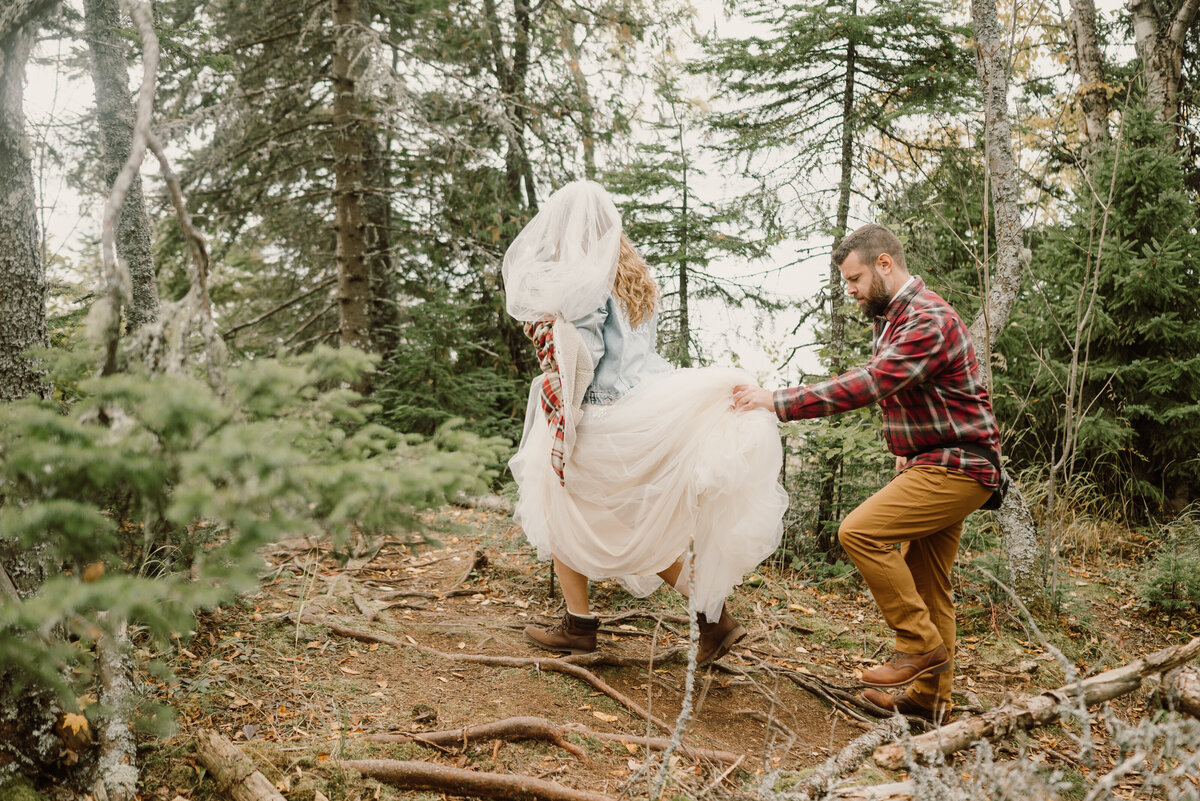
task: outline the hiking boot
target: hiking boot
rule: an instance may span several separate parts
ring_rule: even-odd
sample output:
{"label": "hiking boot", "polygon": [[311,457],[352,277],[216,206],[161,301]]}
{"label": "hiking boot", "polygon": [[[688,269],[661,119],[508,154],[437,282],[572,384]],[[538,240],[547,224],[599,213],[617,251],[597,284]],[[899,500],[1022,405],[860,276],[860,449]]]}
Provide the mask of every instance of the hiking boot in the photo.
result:
{"label": "hiking boot", "polygon": [[905,685],[922,676],[940,674],[950,668],[952,662],[944,645],[938,647],[924,654],[907,654],[898,652],[886,663],[880,666],[864,670],[860,677],[863,684],[874,687],[895,687]]}
{"label": "hiking boot", "polygon": [[866,689],[860,694],[861,698],[889,712],[898,712],[903,715],[917,717],[939,726],[948,724],[951,720],[951,708],[949,704],[939,704],[938,714],[935,721],[935,711],[915,702],[906,692],[894,693],[887,693],[872,689]]}
{"label": "hiking boot", "polygon": [[524,630],[525,635],[537,645],[548,650],[566,651],[572,653],[587,653],[595,650],[597,633],[600,624],[599,617],[582,618],[566,611],[562,620],[550,627],[527,626]]}
{"label": "hiking boot", "polygon": [[697,666],[705,666],[728,653],[735,643],[747,635],[747,630],[730,615],[723,604],[720,617],[716,623],[709,623],[702,613],[699,618],[700,637],[697,656]]}

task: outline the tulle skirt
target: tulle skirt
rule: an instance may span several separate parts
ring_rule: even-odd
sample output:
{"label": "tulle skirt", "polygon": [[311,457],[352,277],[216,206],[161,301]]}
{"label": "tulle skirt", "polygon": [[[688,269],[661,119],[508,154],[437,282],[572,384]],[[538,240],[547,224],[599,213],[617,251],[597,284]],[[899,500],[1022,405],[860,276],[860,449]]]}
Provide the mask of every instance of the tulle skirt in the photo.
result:
{"label": "tulle skirt", "polygon": [[689,540],[694,538],[695,569],[691,594],[707,619],[715,622],[725,598],[744,576],[779,546],[788,499],[778,480],[783,456],[775,416],[768,411],[736,412],[731,407],[731,387],[753,381],[744,371],[727,368],[681,369],[649,377],[611,406],[587,405],[576,429],[576,443],[566,462],[564,488],[550,467],[551,434],[539,402],[540,375],[532,384],[521,445],[509,464],[520,492],[514,515],[542,560],[554,556],[589,579],[618,578],[635,596],[649,595],[662,581],[655,575],[687,554]]}

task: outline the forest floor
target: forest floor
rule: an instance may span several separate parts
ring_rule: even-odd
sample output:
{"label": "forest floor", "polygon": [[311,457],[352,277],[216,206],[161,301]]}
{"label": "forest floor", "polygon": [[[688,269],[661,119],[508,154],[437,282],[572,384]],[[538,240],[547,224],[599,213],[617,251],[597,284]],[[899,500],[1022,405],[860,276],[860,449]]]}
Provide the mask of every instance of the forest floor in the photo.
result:
{"label": "forest floor", "polygon": [[[176,709],[176,732],[169,740],[149,742],[139,755],[146,801],[204,800],[221,798],[193,751],[195,736],[203,728],[214,729],[238,745],[289,801],[443,798],[439,792],[401,791],[341,768],[343,759],[425,760],[472,770],[524,775],[615,797],[645,797],[656,769],[643,769],[649,753],[637,744],[602,738],[606,735],[668,736],[616,699],[577,677],[529,666],[467,661],[473,656],[546,658],[520,631],[529,622],[548,622],[562,614],[561,594],[550,596],[549,567],[536,561],[520,530],[504,512],[448,507],[428,516],[439,542],[414,550],[397,541],[337,554],[328,541],[301,539],[279,542],[262,552],[267,564],[259,591],[201,616],[194,634],[165,656],[175,676],[156,682],[159,698]],[[891,639],[871,598],[852,571],[819,583],[768,563],[732,599],[730,609],[751,635],[713,668],[697,672],[695,709],[683,742],[744,757],[734,762],[677,756],[666,797],[717,798],[751,786],[767,771],[778,769],[784,784],[826,760],[870,726],[800,686],[806,676],[851,694],[861,688],[856,672],[889,657]],[[587,670],[653,716],[674,724],[685,692],[686,606],[676,594],[661,589],[648,599],[634,599],[612,581],[593,585],[593,608],[606,618],[599,653],[622,665],[588,665]],[[1098,672],[1195,635],[1198,621],[1153,615],[1141,609],[1115,558],[1102,571],[1093,565],[1065,563],[1060,611],[1040,626],[1084,674]],[[956,668],[957,715],[989,708],[1009,694],[1032,694],[1063,684],[1063,669],[983,580],[963,577],[978,554],[966,543],[956,575],[960,645]],[[545,740],[491,740],[459,747],[369,741],[371,735],[443,731],[528,715],[586,728],[567,736],[577,754]],[[1010,756],[1022,750],[1078,779],[1089,769],[1075,759],[1070,727],[1056,726],[1020,735],[1001,748]],[[868,784],[898,779],[868,762],[853,779]],[[1127,697],[1115,706],[1136,717],[1145,698]]]}

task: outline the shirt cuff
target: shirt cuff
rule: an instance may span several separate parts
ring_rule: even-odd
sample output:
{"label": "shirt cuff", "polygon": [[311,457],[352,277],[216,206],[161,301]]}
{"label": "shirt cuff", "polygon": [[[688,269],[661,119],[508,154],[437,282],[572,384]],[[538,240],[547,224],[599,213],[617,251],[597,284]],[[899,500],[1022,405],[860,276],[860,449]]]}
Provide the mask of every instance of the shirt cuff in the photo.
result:
{"label": "shirt cuff", "polygon": [[787,402],[789,390],[775,390],[773,393],[773,404],[777,418],[781,421],[786,421],[789,419],[787,415]]}

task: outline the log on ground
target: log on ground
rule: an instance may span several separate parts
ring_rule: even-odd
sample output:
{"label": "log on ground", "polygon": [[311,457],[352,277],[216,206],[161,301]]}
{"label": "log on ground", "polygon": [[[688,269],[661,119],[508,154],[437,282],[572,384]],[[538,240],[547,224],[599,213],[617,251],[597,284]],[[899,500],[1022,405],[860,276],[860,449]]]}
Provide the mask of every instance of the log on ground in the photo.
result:
{"label": "log on ground", "polygon": [[[1003,705],[976,717],[965,718],[911,739],[912,755],[919,761],[927,762],[939,755],[948,755],[968,747],[977,741],[1001,739],[1018,730],[1027,730],[1054,722],[1061,716],[1064,707],[1081,702],[1090,706],[1130,693],[1139,688],[1146,677],[1165,672],[1185,664],[1200,656],[1200,636],[1184,645],[1169,647],[1129,664],[1041,694]],[[906,763],[906,746],[902,743],[891,743],[877,748],[873,756],[875,763],[887,769],[898,769]]]}

